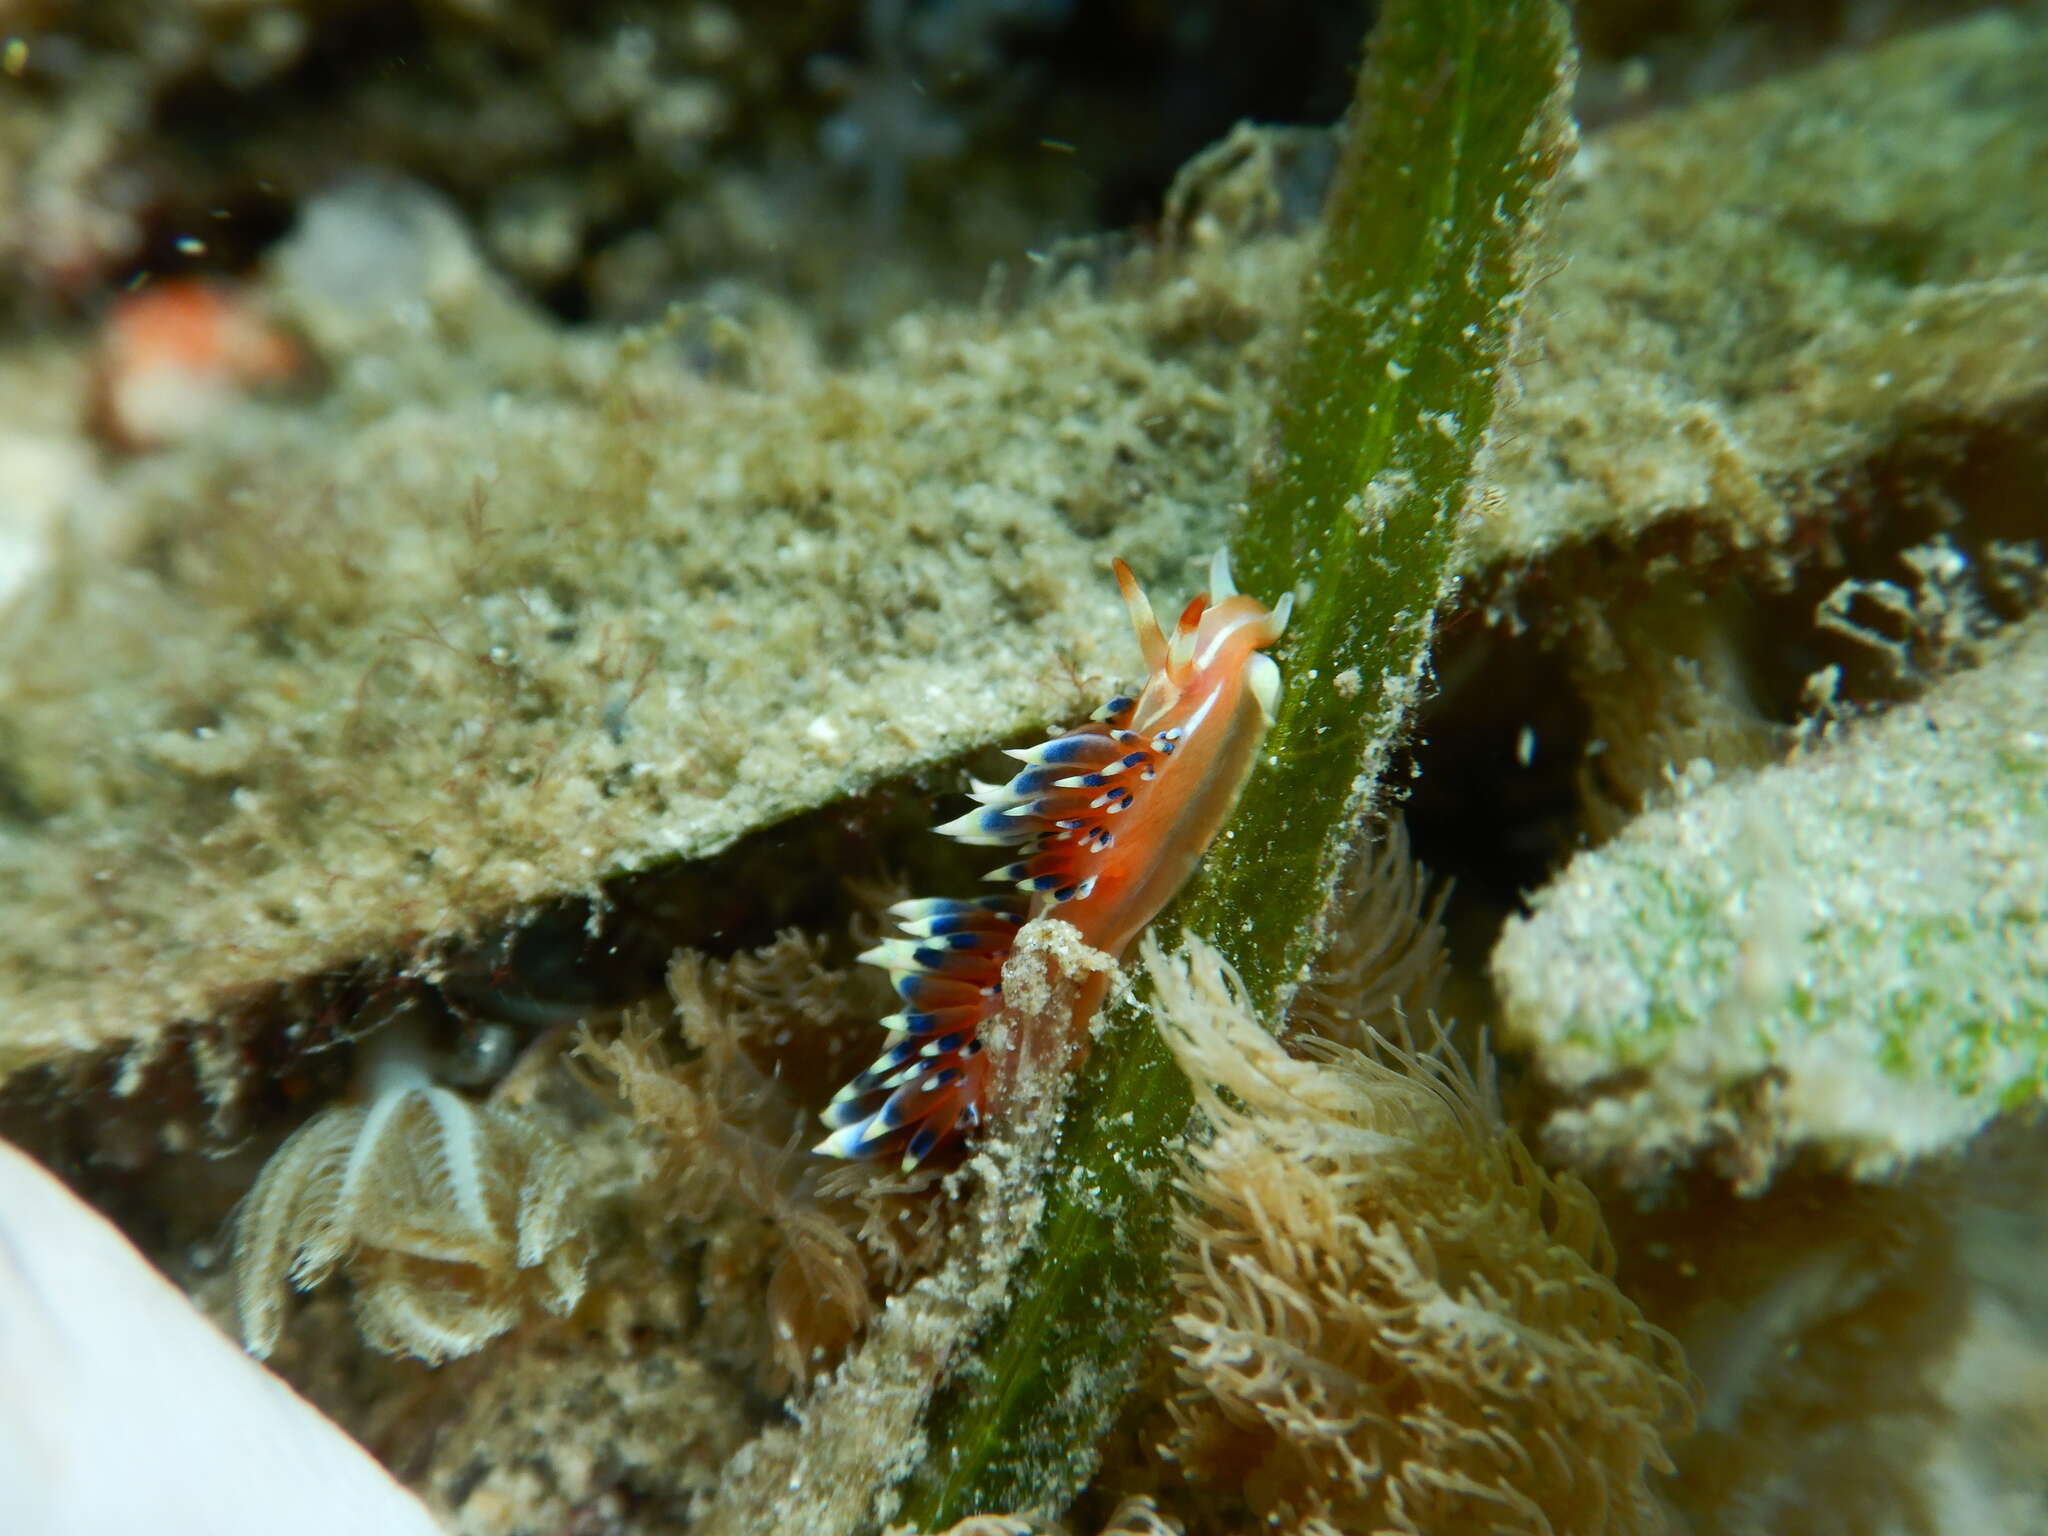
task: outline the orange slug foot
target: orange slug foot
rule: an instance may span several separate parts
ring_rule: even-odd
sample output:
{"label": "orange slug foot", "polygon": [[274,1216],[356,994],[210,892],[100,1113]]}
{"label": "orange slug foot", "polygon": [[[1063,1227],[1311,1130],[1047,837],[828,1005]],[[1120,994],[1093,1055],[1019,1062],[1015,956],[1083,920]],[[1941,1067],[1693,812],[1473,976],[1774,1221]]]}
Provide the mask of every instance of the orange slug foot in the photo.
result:
{"label": "orange slug foot", "polygon": [[1279,670],[1262,652],[1282,635],[1292,606],[1289,596],[1272,609],[1235,591],[1224,555],[1212,562],[1210,588],[1187,603],[1169,641],[1124,562],[1114,566],[1150,676],[1138,696],[1113,698],[1088,722],[1039,745],[1009,753],[1026,766],[1005,784],[974,783],[975,810],[936,829],[967,844],[1015,847],[1017,856],[989,874],[1025,896],[903,902],[893,909],[907,937],[886,941],[860,958],[887,969],[906,1010],[881,1021],[890,1032],[886,1051],[837,1095],[822,1117],[833,1132],[815,1150],[852,1158],[900,1151],[906,1170],[981,1122],[990,1070],[979,1029],[1001,1004],[1001,970],[1024,920],[1057,911],[1091,947],[1116,958],[1184,882],[1233,807],[1278,700]]}

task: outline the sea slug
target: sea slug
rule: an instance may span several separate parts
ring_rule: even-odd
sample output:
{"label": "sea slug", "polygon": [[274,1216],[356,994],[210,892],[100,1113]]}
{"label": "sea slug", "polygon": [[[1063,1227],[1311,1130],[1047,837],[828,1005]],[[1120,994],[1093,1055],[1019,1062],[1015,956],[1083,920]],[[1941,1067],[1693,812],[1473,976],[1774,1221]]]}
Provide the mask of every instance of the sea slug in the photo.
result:
{"label": "sea slug", "polygon": [[[839,1092],[822,1117],[832,1132],[815,1150],[838,1158],[901,1154],[906,1170],[981,1122],[992,1073],[980,1026],[1001,1006],[1002,968],[1024,921],[1050,912],[1075,926],[1088,944],[1116,959],[1193,871],[1237,799],[1280,696],[1279,667],[1262,652],[1283,634],[1293,602],[1289,593],[1273,609],[1235,590],[1224,552],[1212,560],[1209,589],[1188,602],[1169,641],[1126,564],[1113,564],[1149,674],[1137,697],[1114,697],[1086,723],[1039,745],[1009,753],[1027,766],[1006,784],[974,783],[977,809],[936,829],[969,844],[1016,846],[1018,857],[989,874],[1023,894],[905,901],[890,909],[905,936],[885,941],[860,958],[887,970],[904,1008],[880,1021],[889,1034],[886,1051]],[[1098,977],[1077,1002],[1072,1025],[1084,1026],[1099,1004],[1107,981]]]}

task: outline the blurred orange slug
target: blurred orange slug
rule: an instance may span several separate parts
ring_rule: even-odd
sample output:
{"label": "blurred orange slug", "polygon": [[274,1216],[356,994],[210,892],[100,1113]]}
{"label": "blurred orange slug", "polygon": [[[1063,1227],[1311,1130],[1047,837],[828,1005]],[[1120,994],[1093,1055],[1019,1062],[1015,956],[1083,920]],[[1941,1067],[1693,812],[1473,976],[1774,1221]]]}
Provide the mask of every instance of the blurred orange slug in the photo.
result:
{"label": "blurred orange slug", "polygon": [[265,316],[259,305],[238,286],[188,277],[154,281],[120,297],[108,315],[102,331],[89,409],[92,426],[117,447],[133,451],[158,447],[194,436],[227,404],[251,387],[285,382],[300,374],[308,360],[300,347]]}

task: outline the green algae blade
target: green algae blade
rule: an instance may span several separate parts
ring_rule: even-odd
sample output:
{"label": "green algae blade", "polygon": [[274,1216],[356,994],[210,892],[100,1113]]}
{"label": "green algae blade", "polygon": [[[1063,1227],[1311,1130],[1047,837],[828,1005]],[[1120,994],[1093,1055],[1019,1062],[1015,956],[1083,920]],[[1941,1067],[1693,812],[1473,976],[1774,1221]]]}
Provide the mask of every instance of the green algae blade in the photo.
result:
{"label": "green algae blade", "polygon": [[[1260,1007],[1276,1015],[1319,945],[1329,892],[1421,686],[1434,619],[1506,362],[1543,190],[1574,142],[1567,111],[1572,54],[1562,13],[1550,0],[1390,0],[1367,52],[1297,350],[1276,414],[1273,467],[1256,478],[1232,551],[1241,588],[1271,601],[1294,589],[1300,605],[1281,659],[1288,689],[1259,768],[1203,873],[1166,916],[1207,934],[1239,970]],[[927,1420],[931,1450],[896,1517],[933,1532],[976,1512],[1060,1510],[1085,1481],[1145,1358],[1165,1304],[1176,1153],[1190,1107],[1187,1086],[1144,1019],[1144,987],[1116,1014],[1078,1083],[1036,1238],[1003,1312]]]}

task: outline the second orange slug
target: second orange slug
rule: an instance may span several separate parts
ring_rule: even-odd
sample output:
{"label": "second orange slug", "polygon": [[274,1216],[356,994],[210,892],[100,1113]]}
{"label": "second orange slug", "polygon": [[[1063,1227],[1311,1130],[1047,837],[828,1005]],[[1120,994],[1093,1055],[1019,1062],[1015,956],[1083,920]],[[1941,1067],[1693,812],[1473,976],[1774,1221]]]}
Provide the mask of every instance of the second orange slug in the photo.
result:
{"label": "second orange slug", "polygon": [[[1018,856],[989,875],[1021,893],[962,900],[937,898],[902,902],[890,909],[905,936],[883,942],[860,958],[887,969],[903,1009],[879,1022],[890,1032],[883,1055],[842,1089],[822,1116],[832,1132],[815,1150],[839,1158],[900,1154],[906,1170],[981,1122],[991,1071],[980,1028],[1001,1006],[1002,967],[1025,920],[1050,913],[1074,925],[1088,945],[1117,958],[1189,876],[1234,806],[1273,714],[1281,685],[1277,665],[1262,652],[1282,636],[1291,610],[1291,593],[1272,608],[1235,591],[1224,553],[1212,560],[1209,590],[1188,602],[1169,641],[1126,564],[1113,563],[1149,674],[1137,697],[1114,697],[1086,723],[1039,745],[1009,753],[1027,766],[1006,784],[974,784],[977,809],[936,829],[969,844],[1015,846]],[[1099,977],[1081,996],[1071,1025],[1083,1028],[1101,1000],[1105,984]]]}

